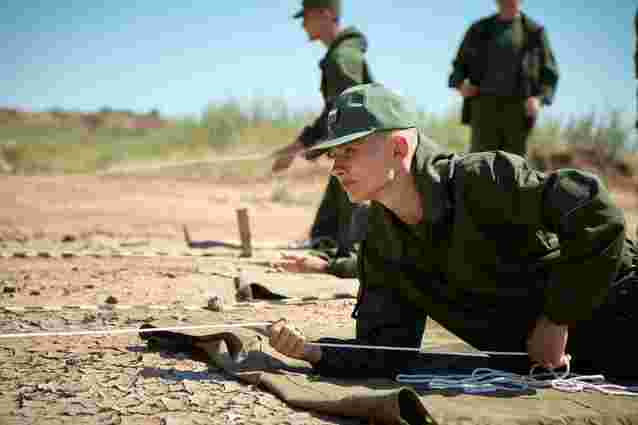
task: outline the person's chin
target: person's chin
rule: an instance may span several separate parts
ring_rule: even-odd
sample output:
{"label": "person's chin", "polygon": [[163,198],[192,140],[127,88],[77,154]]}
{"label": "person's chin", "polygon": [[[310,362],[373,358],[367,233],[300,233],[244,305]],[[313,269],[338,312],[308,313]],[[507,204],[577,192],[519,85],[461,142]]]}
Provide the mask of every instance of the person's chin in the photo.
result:
{"label": "person's chin", "polygon": [[346,190],[346,193],[351,203],[362,203],[366,201],[367,201],[366,195],[365,197],[363,193],[361,193],[354,191],[350,191]]}

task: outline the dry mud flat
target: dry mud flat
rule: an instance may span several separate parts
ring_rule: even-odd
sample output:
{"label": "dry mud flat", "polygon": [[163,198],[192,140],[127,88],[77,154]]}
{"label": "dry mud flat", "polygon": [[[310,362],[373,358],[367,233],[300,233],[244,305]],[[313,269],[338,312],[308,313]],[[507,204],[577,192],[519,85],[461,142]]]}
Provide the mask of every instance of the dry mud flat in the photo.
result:
{"label": "dry mud flat", "polygon": [[[254,241],[292,241],[303,237],[310,225],[325,182],[325,176],[309,179],[288,179],[290,193],[283,197],[272,182],[236,183],[193,178],[112,176],[0,176],[0,253],[31,252],[93,252],[101,255],[49,258],[45,255],[0,258],[0,306],[89,305],[93,307],[44,311],[0,309],[0,334],[61,330],[84,330],[110,328],[135,328],[152,321],[170,321],[187,326],[240,321],[268,321],[286,317],[310,336],[326,336],[335,329],[352,334],[352,300],[319,301],[298,305],[267,305],[216,312],[200,309],[218,279],[229,279],[238,271],[237,252],[215,253],[227,260],[167,255],[126,257],[108,254],[121,249],[177,252],[184,249],[181,225],[188,224],[194,239],[237,240],[236,207],[249,204]],[[137,334],[100,337],[57,337],[0,339],[0,425],[9,424],[270,424],[360,424],[358,420],[321,416],[291,408],[261,389],[244,385],[201,362],[192,361],[187,356],[148,351]],[[635,230],[635,197],[626,192],[617,195],[618,202],[626,209],[631,235]],[[430,343],[454,343],[454,337],[428,324]],[[258,251],[258,259],[265,274],[268,262],[278,256],[277,251]],[[303,276],[303,285],[318,285],[325,276]],[[109,296],[118,300],[116,304],[104,305]]]}
{"label": "dry mud flat", "polygon": [[[149,351],[136,334],[101,337],[47,337],[35,339],[0,340],[0,424],[167,424],[354,424],[360,422],[342,418],[326,417],[291,409],[270,393],[240,383],[203,363],[194,361],[183,355]],[[219,313],[205,311],[186,312],[178,308],[162,311],[101,309],[97,311],[43,312],[3,312],[0,321],[0,333],[33,332],[48,329],[136,328],[149,321],[166,320],[185,325],[234,321],[263,321],[286,316],[301,323],[320,323],[319,318],[348,326],[351,302],[346,300],[302,306],[284,306]]]}
{"label": "dry mud flat", "polygon": [[[0,424],[238,424],[359,424],[359,420],[323,416],[290,408],[270,393],[241,383],[204,363],[193,361],[186,355],[149,351],[137,333],[126,335],[22,338],[0,339]],[[236,258],[177,258],[163,256],[147,257],[0,258],[0,269],[4,277],[0,279],[0,335],[57,330],[76,331],[108,329],[137,329],[146,322],[170,323],[174,326],[273,321],[284,317],[301,328],[310,339],[322,336],[352,336],[354,322],[350,317],[355,299],[305,301],[292,305],[264,301],[231,305],[233,300],[227,298],[224,311],[215,312],[204,308],[207,292],[226,286],[239,269],[254,271],[261,280],[297,282],[318,291],[322,287],[340,285],[342,281],[325,275],[294,275],[268,272],[268,268]],[[429,325],[429,343],[450,343],[458,340],[439,328]],[[107,295],[117,298],[117,304],[104,304]],[[259,252],[262,258],[274,256],[277,252]],[[50,311],[32,308],[53,307]]]}

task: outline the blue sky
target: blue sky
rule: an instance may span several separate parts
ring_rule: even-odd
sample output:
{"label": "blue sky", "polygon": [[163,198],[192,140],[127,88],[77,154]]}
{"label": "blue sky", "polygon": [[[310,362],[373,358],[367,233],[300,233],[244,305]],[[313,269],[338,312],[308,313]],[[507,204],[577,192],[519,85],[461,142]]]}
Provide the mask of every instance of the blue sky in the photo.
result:
{"label": "blue sky", "polygon": [[[36,110],[60,107],[67,109],[95,110],[105,105],[142,111],[156,108],[168,115],[199,114],[207,103],[233,98],[244,100],[261,96],[282,98],[295,108],[320,109],[318,61],[324,52],[323,45],[308,43],[299,21],[290,19],[290,15],[299,8],[300,0],[237,0],[233,2],[194,0],[185,3],[163,0],[110,0],[105,2],[70,0],[6,0],[0,4],[0,105]],[[368,58],[376,79],[413,97],[423,109],[434,112],[444,111],[460,99],[446,87],[450,65],[464,32],[471,22],[496,10],[494,1],[471,1],[425,2],[421,0],[397,0],[391,3],[366,0],[344,0],[344,25],[355,25],[368,35],[370,47]],[[586,0],[531,0],[524,3],[524,10],[545,25],[560,66],[561,78],[555,104],[544,113],[560,117],[616,107],[634,115],[636,85],[633,70],[635,0],[613,0],[609,2]]]}

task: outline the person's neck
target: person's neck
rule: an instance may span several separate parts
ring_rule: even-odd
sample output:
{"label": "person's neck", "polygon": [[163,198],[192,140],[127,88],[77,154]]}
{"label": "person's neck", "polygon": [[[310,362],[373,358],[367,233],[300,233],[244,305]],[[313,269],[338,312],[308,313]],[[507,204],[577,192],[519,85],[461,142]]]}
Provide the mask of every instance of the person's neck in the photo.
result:
{"label": "person's neck", "polygon": [[424,213],[420,194],[417,189],[413,174],[404,174],[396,177],[385,187],[376,200],[394,213],[399,219],[407,224],[413,225],[420,223],[423,219]]}
{"label": "person's neck", "polygon": [[521,12],[521,10],[517,8],[515,9],[504,9],[500,11],[499,16],[499,20],[504,21],[512,21],[516,18],[520,16]]}
{"label": "person's neck", "polygon": [[320,37],[321,42],[326,48],[330,47],[342,31],[341,27],[337,23],[333,23],[333,24],[326,28],[323,32]]}

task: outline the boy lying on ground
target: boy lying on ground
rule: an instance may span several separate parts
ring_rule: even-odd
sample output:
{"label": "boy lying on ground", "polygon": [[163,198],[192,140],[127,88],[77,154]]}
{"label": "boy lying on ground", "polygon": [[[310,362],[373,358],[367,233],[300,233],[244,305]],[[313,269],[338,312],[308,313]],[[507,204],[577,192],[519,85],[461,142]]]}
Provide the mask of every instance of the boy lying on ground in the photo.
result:
{"label": "boy lying on ground", "polygon": [[[500,151],[481,152],[464,155],[435,154],[424,148],[417,130],[417,110],[404,98],[376,83],[346,89],[337,99],[329,115],[330,138],[312,148],[328,154],[334,161],[332,172],[354,202],[371,201],[367,237],[360,247],[358,260],[359,298],[352,317],[356,320],[356,339],[343,343],[385,346],[420,347],[428,316],[481,351],[527,351],[531,362],[550,368],[563,367],[570,353],[572,369],[578,373],[596,372],[612,377],[638,377],[638,364],[621,335],[632,335],[638,327],[638,278],[636,274],[636,252],[632,242],[625,237],[625,222],[622,211],[614,204],[607,189],[596,176],[570,168],[544,174],[531,168],[524,158]],[[311,346],[292,325],[280,321],[272,327],[271,346],[288,356],[310,362],[321,375],[356,376],[394,376],[416,353],[378,350],[357,350]]]}

